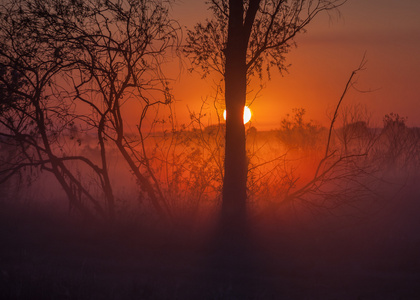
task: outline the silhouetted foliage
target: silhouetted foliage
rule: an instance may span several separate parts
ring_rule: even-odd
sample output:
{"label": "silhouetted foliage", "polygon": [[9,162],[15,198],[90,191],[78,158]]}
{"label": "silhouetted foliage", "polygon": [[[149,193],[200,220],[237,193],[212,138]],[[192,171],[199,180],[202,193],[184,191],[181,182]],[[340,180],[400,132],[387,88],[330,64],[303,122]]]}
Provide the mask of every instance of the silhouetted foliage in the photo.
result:
{"label": "silhouetted foliage", "polygon": [[318,13],[335,9],[345,1],[329,0],[308,1],[304,0],[287,1],[277,0],[251,0],[247,1],[223,0],[213,0],[209,2],[209,7],[213,14],[213,18],[197,24],[194,29],[188,32],[187,44],[184,50],[191,59],[192,64],[201,68],[204,77],[211,71],[215,71],[222,75],[224,80],[224,92],[227,115],[226,124],[226,135],[224,167],[225,171],[223,187],[222,218],[227,225],[225,229],[234,227],[233,223],[243,224],[246,218],[246,199],[247,165],[245,135],[245,130],[242,118],[247,95],[247,86],[251,78],[256,75],[261,79],[265,71],[270,78],[270,69],[275,66],[280,72],[286,69],[285,57],[294,42],[294,38],[299,32],[303,32],[308,25]]}
{"label": "silhouetted foliage", "polygon": [[400,171],[405,169],[410,166],[415,168],[419,160],[419,145],[418,131],[414,128],[408,128],[406,124],[407,120],[407,117],[401,117],[399,114],[391,113],[384,116],[383,121],[383,128],[381,134],[381,141],[383,149],[382,152],[382,158],[389,162],[393,162],[389,166],[391,170],[396,171],[400,168]]}
{"label": "silhouetted foliage", "polygon": [[393,129],[400,130],[404,130],[406,127],[406,123],[407,119],[408,118],[399,116],[399,114],[390,113],[390,114],[385,115],[383,121],[384,126],[384,130],[395,130]]}
{"label": "silhouetted foliage", "polygon": [[201,68],[204,77],[213,71],[225,76],[226,54],[229,31],[229,18],[233,16],[235,10],[243,15],[235,16],[242,18],[243,32],[242,41],[235,46],[238,52],[245,50],[246,54],[246,66],[247,74],[261,78],[266,70],[269,77],[271,68],[275,67],[279,72],[287,70],[286,55],[295,44],[294,39],[297,34],[306,31],[306,27],[316,15],[324,11],[330,11],[342,5],[346,1],[328,0],[313,1],[301,0],[286,1],[278,0],[253,0],[241,1],[214,0],[208,1],[210,10],[213,14],[213,18],[197,24],[194,29],[188,31],[187,44],[184,50],[191,59],[192,63]]}
{"label": "silhouetted foliage", "polygon": [[313,120],[309,121],[304,120],[304,116],[306,112],[304,108],[296,108],[291,111],[293,111],[293,115],[291,118],[288,113],[285,118],[281,120],[281,127],[278,136],[283,143],[290,149],[313,149],[317,146],[319,146],[320,138],[320,134],[324,129],[319,125],[314,124]]}
{"label": "silhouetted foliage", "polygon": [[[204,67],[204,75],[214,66],[226,79],[226,103],[234,122],[223,124],[215,104],[217,123],[209,126],[205,102],[199,112],[190,114],[190,124],[178,126],[173,109],[172,87],[160,68],[178,46],[177,27],[168,17],[164,1],[120,0],[101,1],[57,0],[7,0],[0,4],[0,239],[0,298],[115,299],[218,299],[387,298],[419,299],[419,212],[420,129],[407,127],[407,119],[395,114],[385,115],[383,128],[376,128],[370,123],[369,115],[358,106],[347,108],[341,104],[365,61],[352,73],[336,106],[327,129],[307,120],[305,108],[295,109],[281,121],[279,130],[263,131],[241,123],[247,84],[252,75],[261,75],[270,67],[285,68],[284,56],[293,44],[293,38],[319,11],[333,9],[335,1],[210,1],[215,19],[189,36],[197,52],[204,45],[203,56],[188,53]],[[80,222],[48,202],[62,200],[66,196],[70,207],[88,219],[98,217],[113,223]],[[209,241],[213,218],[223,196],[225,235]],[[30,187],[19,185],[28,179],[44,192],[37,200]],[[53,179],[60,183],[65,195],[45,197],[54,187]],[[242,219],[245,199],[252,208],[246,221]],[[245,47],[242,39],[244,30],[251,38]],[[12,180],[17,180],[12,194],[6,185]],[[127,122],[132,115],[138,116],[136,124]],[[215,46],[220,52],[205,51]],[[26,200],[20,193],[29,190]],[[240,149],[233,147],[238,140]]]}
{"label": "silhouetted foliage", "polygon": [[[166,17],[166,9],[156,3],[109,3],[37,2],[21,0],[21,6],[2,6],[9,13],[2,20],[0,91],[2,96],[1,133],[1,182],[17,174],[23,178],[26,171],[33,175],[46,171],[52,173],[65,191],[71,207],[90,217],[97,215],[108,218],[125,210],[131,213],[127,198],[137,198],[140,209],[155,209],[163,218],[175,220],[180,216],[196,218],[206,209],[214,210],[223,196],[223,183],[226,179],[224,161],[227,125],[218,120],[218,124],[206,126],[207,113],[203,106],[199,113],[191,113],[190,125],[177,126],[172,111],[173,100],[169,83],[163,75],[161,65],[177,46],[177,26]],[[288,203],[304,203],[310,207],[329,208],[351,203],[349,195],[368,193],[364,183],[373,181],[379,167],[373,161],[392,160],[396,166],[407,166],[419,161],[418,132],[406,126],[406,119],[394,114],[386,116],[382,134],[370,127],[368,115],[359,108],[345,109],[340,106],[344,96],[352,84],[352,76],[363,67],[363,61],[360,68],[353,72],[334,113],[329,131],[305,119],[305,108],[295,109],[281,121],[279,130],[264,132],[251,127],[247,131],[241,122],[247,140],[244,162],[239,152],[230,153],[243,163],[248,201],[259,215]],[[127,124],[127,106],[138,108],[139,118],[136,125]],[[136,195],[122,194],[117,180],[124,181],[124,188],[130,186],[132,180],[137,184]],[[127,174],[120,178],[113,168],[114,163],[122,167]],[[26,26],[32,18],[38,27]],[[235,200],[243,200],[240,193],[234,193]],[[77,16],[82,10],[87,14],[82,19]],[[18,20],[23,25],[10,28]],[[55,10],[64,12],[61,17]],[[31,38],[33,43],[23,43]]]}
{"label": "silhouetted foliage", "polygon": [[[159,105],[171,105],[170,89],[162,74],[160,66],[169,50],[176,45],[177,25],[168,18],[167,10],[161,2],[135,1],[55,1],[19,0],[6,2],[1,5],[0,18],[0,90],[2,97],[1,134],[4,138],[18,141],[20,152],[17,161],[7,162],[7,167],[2,170],[5,180],[22,167],[38,167],[53,174],[67,194],[71,205],[84,214],[91,217],[92,211],[111,218],[115,216],[115,198],[109,171],[109,141],[113,141],[136,176],[140,186],[146,193],[147,197],[162,214],[162,199],[150,168],[148,158],[142,150],[134,149],[134,144],[143,143],[150,130],[158,120],[152,118],[145,130],[146,117],[154,116]],[[122,109],[125,102],[138,102],[140,113],[137,138],[128,140]],[[76,143],[81,146],[83,136],[96,136],[99,154],[93,157],[78,153],[76,145],[67,145],[66,136],[73,140],[77,134]],[[85,180],[92,172],[95,180]]]}

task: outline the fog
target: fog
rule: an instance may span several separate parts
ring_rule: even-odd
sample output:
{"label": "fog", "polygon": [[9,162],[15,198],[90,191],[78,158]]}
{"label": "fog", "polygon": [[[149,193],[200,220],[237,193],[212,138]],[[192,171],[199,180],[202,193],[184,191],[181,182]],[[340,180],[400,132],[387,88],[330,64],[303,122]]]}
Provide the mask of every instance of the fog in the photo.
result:
{"label": "fog", "polygon": [[[277,130],[259,131],[250,125],[247,135],[249,165],[248,178],[248,234],[245,241],[238,238],[237,248],[226,251],[216,233],[220,205],[223,147],[223,125],[199,129],[186,129],[168,134],[160,133],[150,137],[145,144],[150,155],[150,164],[171,214],[169,218],[162,218],[156,211],[134,177],[125,160],[110,142],[107,146],[110,176],[115,197],[116,216],[113,221],[96,213],[94,219],[86,218],[73,206],[52,174],[39,168],[27,169],[2,184],[1,213],[2,265],[1,298],[28,299],[34,294],[67,299],[127,299],[189,299],[194,298],[225,299],[413,299],[420,296],[419,275],[420,226],[419,149],[419,130],[391,122],[383,128],[370,128],[359,122],[335,129],[331,143],[331,155],[325,158],[326,129],[304,120],[300,125],[293,122]],[[100,157],[99,145],[92,136],[80,133],[78,138],[63,136],[60,145],[67,145],[66,155],[82,155],[94,161]],[[82,163],[71,162],[68,166],[98,200],[102,192],[96,177]],[[2,145],[2,157],[15,154]]]}

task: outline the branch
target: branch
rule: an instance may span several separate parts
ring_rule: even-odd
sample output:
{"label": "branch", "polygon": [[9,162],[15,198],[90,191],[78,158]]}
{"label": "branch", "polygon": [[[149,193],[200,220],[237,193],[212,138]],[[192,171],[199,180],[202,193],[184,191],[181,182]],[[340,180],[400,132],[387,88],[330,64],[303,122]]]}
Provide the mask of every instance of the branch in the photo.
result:
{"label": "branch", "polygon": [[364,68],[366,64],[366,53],[365,53],[359,65],[359,67],[352,72],[348,80],[344,90],[337,105],[331,122],[330,125],[327,144],[326,148],[325,157],[328,155],[330,145],[332,130],[335,122],[338,115],[338,111],[343,100],[348,91],[353,84],[353,77],[360,71],[364,70]]}
{"label": "branch", "polygon": [[246,44],[248,44],[255,18],[259,8],[261,0],[250,0],[249,6],[247,11],[246,14],[244,23],[243,28],[244,26],[244,35],[246,39]]}

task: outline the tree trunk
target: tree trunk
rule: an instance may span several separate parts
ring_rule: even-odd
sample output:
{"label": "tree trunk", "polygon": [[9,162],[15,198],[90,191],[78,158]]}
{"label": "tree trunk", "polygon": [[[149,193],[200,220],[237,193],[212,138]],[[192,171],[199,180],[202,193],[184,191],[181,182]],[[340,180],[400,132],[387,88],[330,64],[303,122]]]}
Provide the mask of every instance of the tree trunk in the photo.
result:
{"label": "tree trunk", "polygon": [[239,0],[230,0],[230,10],[227,46],[225,50],[226,65],[225,66],[225,92],[226,114],[226,133],[225,156],[225,170],[223,186],[222,213],[222,225],[224,230],[228,230],[235,234],[237,230],[242,230],[246,220],[246,201],[247,165],[245,141],[245,128],[243,122],[243,114],[246,97],[246,62],[247,40],[244,35],[243,24],[243,3]]}

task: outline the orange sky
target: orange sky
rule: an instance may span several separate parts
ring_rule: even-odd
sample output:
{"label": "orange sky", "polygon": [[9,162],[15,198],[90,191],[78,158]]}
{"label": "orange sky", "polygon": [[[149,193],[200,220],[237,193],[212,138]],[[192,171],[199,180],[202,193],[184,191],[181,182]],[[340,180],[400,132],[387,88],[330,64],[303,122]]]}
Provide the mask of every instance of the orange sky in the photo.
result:
{"label": "orange sky", "polygon": [[[330,17],[325,14],[317,18],[308,28],[307,32],[296,39],[298,45],[286,58],[291,65],[289,73],[282,77],[277,72],[273,72],[272,80],[266,83],[266,87],[251,107],[254,114],[253,125],[260,129],[278,128],[282,117],[296,107],[306,108],[308,118],[318,121],[324,124],[328,122],[328,114],[336,104],[351,73],[359,64],[365,52],[367,61],[366,70],[359,74],[357,87],[361,90],[372,91],[367,93],[352,92],[345,98],[344,105],[357,104],[365,105],[372,114],[371,123],[381,127],[383,115],[393,112],[408,118],[408,126],[420,126],[420,17],[420,0],[350,0],[340,9],[341,17],[334,14]],[[180,123],[187,122],[188,111],[187,106],[192,110],[198,111],[201,104],[201,99],[214,95],[212,87],[214,78],[201,79],[199,75],[183,71],[173,87],[177,101],[177,115]],[[173,6],[173,16],[179,20],[181,26],[192,27],[198,20],[203,20],[208,13],[204,1],[190,0],[183,0]]]}

